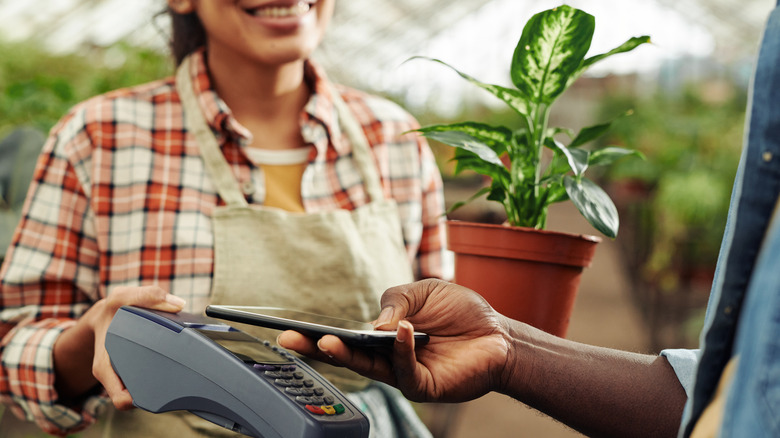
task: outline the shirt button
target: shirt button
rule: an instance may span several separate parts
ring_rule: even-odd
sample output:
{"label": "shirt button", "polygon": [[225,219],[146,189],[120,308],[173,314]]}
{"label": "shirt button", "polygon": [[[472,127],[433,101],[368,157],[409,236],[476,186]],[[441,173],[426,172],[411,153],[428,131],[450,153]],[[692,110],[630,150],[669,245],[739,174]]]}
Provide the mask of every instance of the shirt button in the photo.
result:
{"label": "shirt button", "polygon": [[252,181],[248,180],[242,183],[242,190],[243,194],[249,196],[253,195],[256,191],[255,187]]}
{"label": "shirt button", "polygon": [[773,156],[772,152],[768,151],[765,151],[762,156],[762,157],[765,162],[769,162],[772,160]]}

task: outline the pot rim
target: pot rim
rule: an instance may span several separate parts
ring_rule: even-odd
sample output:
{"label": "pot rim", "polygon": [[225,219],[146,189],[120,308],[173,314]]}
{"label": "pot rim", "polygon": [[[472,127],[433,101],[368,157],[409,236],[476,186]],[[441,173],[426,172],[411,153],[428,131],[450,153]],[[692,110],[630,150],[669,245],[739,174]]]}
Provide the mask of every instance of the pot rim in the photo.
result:
{"label": "pot rim", "polygon": [[512,226],[452,220],[447,220],[448,245],[449,249],[456,253],[478,256],[508,258],[558,264],[581,268],[590,266],[597,245],[602,239],[596,236]]}

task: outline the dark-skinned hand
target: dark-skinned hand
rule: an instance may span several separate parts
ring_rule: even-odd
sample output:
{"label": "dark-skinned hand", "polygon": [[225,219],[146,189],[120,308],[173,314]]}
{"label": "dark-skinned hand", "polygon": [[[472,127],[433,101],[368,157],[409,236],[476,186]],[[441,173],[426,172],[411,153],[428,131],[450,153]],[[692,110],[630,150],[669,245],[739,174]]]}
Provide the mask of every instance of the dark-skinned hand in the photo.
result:
{"label": "dark-skinned hand", "polygon": [[[506,318],[494,311],[481,296],[467,288],[439,280],[425,280],[388,289],[381,299],[382,312],[374,323],[377,330],[398,330],[393,349],[351,348],[335,336],[327,335],[316,341],[293,331],[283,332],[277,340],[281,346],[329,363],[347,367],[363,375],[399,388],[408,399],[421,402],[425,401],[456,402],[471,400],[500,387],[509,349],[508,323]],[[429,344],[415,348],[413,335],[414,330],[430,334]]]}

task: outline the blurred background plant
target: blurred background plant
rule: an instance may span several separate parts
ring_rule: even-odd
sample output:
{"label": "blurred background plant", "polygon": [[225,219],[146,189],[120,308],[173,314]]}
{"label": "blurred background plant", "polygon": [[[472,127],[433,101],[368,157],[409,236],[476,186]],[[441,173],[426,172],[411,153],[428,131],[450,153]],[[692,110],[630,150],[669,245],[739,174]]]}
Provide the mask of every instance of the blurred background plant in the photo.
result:
{"label": "blurred background plant", "polygon": [[59,54],[47,51],[41,43],[34,41],[0,42],[0,105],[0,138],[4,137],[13,129],[20,126],[30,126],[46,132],[75,104],[87,98],[113,89],[141,83],[167,76],[172,70],[172,64],[167,54],[148,48],[134,46],[121,41],[108,47],[97,47],[76,52]]}
{"label": "blurred background plant", "polygon": [[75,104],[100,93],[165,77],[172,71],[172,64],[168,56],[160,51],[119,42],[106,47],[95,47],[69,53],[57,54],[46,50],[41,42],[36,40],[9,42],[0,39],[0,144],[0,214],[0,264],[3,259],[14,229],[19,218],[38,152],[43,145],[45,135],[58,120]]}
{"label": "blurred background plant", "polygon": [[632,108],[634,113],[629,122],[618,121],[609,135],[611,143],[631,144],[647,156],[643,167],[629,160],[619,162],[603,176],[610,183],[623,220],[623,234],[620,241],[634,286],[635,298],[652,327],[651,341],[653,346],[674,345],[696,346],[704,304],[707,300],[727,215],[731,189],[741,149],[746,101],[746,86],[741,76],[722,74],[693,83],[685,83],[675,90],[662,90],[646,95],[621,93],[606,95],[602,102],[602,111],[609,113]]}

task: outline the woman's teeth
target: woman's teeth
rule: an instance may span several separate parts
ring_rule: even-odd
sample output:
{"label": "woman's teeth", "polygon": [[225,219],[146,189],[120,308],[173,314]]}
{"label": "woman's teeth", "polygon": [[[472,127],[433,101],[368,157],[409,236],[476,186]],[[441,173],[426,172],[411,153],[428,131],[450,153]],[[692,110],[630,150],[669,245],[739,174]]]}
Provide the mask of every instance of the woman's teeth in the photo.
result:
{"label": "woman's teeth", "polygon": [[309,11],[311,7],[309,3],[304,1],[300,1],[296,4],[288,7],[274,6],[260,8],[249,12],[255,16],[260,17],[269,17],[276,18],[300,16]]}

